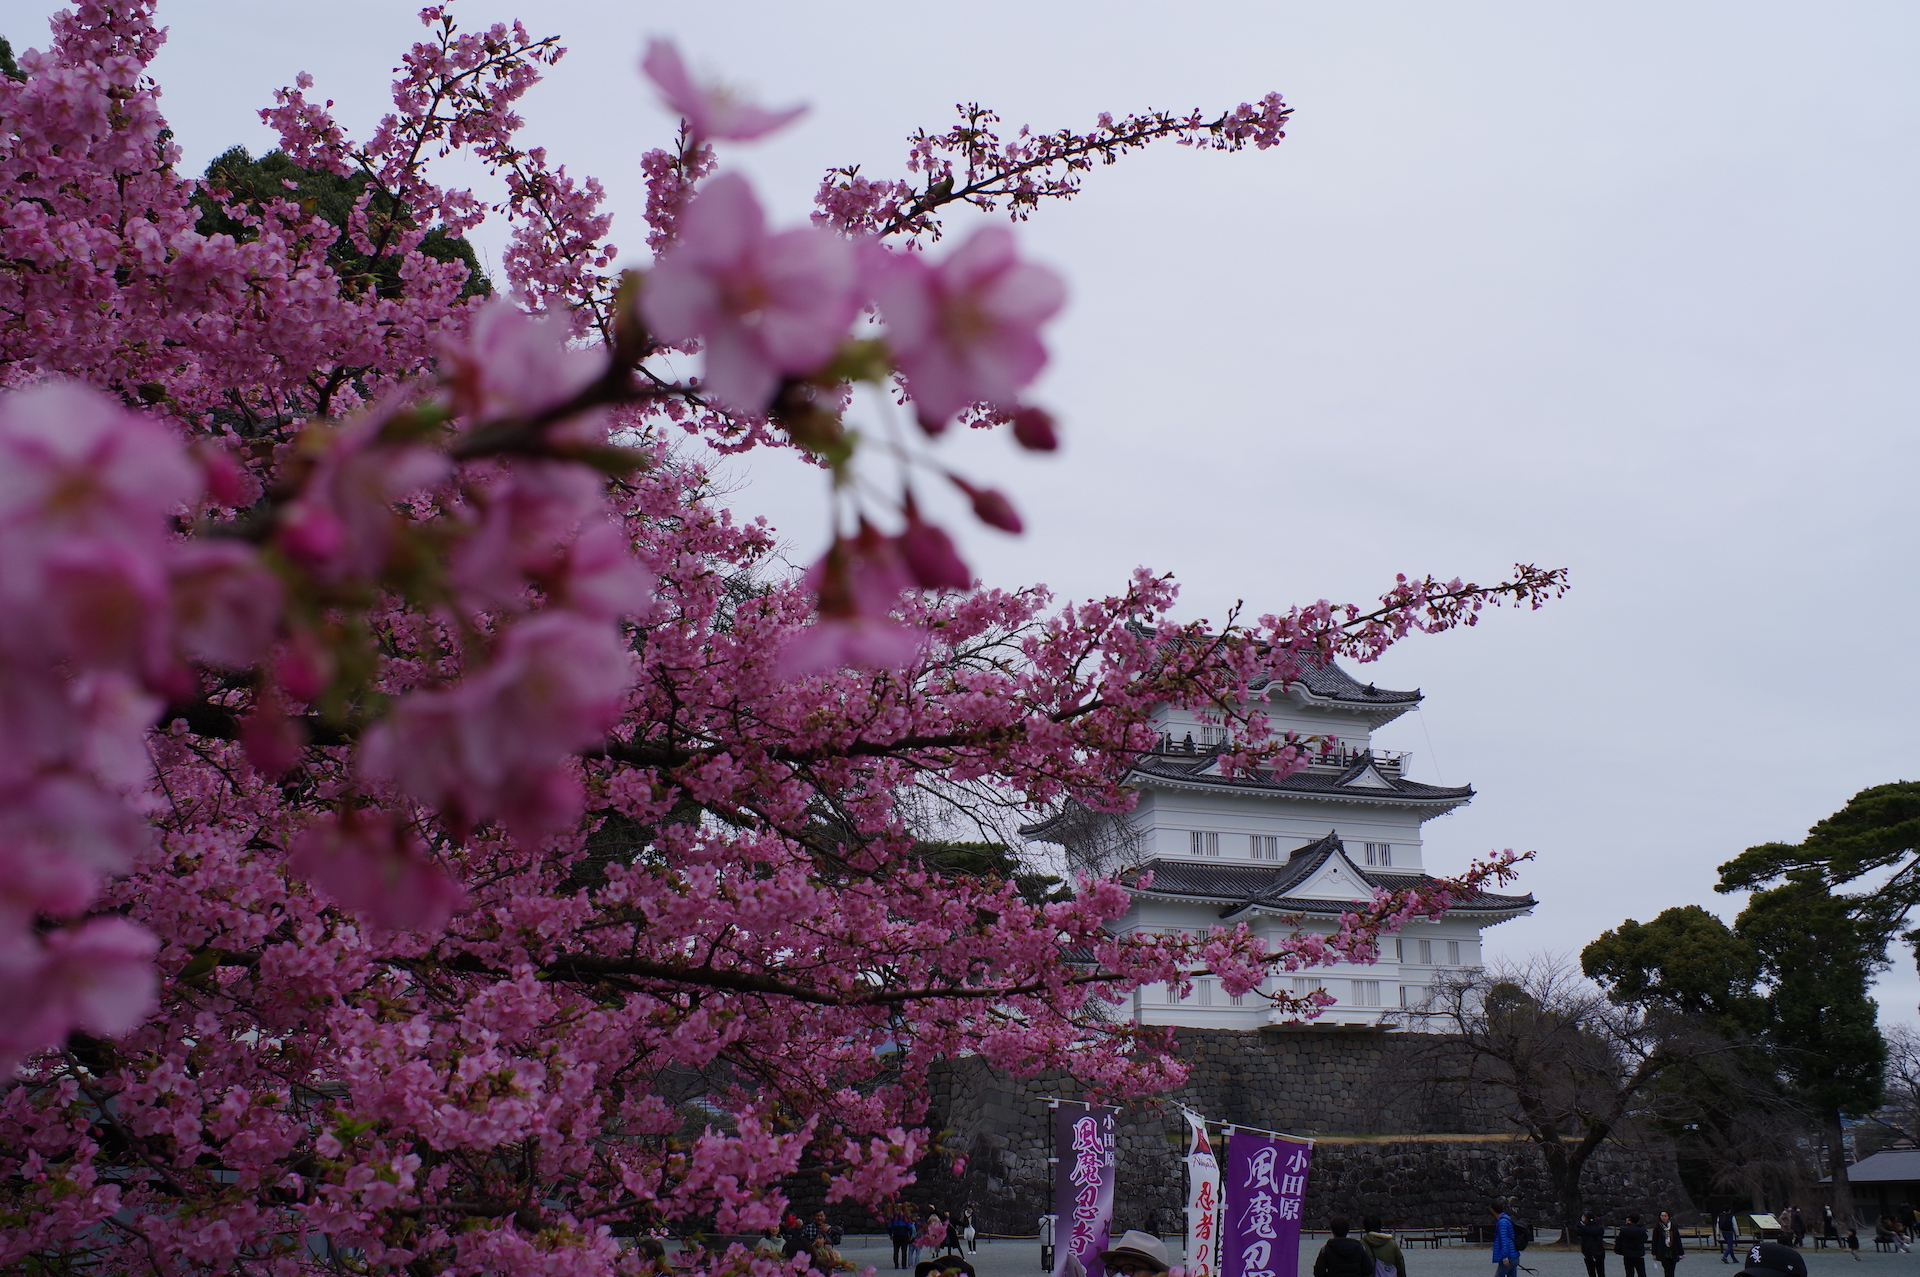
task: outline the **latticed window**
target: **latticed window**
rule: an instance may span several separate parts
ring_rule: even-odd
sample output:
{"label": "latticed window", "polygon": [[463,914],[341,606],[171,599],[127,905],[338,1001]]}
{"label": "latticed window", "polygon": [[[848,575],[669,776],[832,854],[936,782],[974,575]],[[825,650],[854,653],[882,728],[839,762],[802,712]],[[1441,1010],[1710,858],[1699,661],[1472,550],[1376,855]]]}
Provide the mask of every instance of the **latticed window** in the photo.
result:
{"label": "latticed window", "polygon": [[1380,1005],[1380,980],[1355,980],[1351,982],[1352,988],[1351,993],[1354,1005],[1368,1007],[1376,1007]]}
{"label": "latticed window", "polygon": [[1190,853],[1195,856],[1219,857],[1220,853],[1220,836],[1217,832],[1199,831],[1190,831]]}
{"label": "latticed window", "polygon": [[1391,844],[1369,842],[1364,844],[1365,860],[1368,866],[1389,866],[1393,864]]}
{"label": "latticed window", "polygon": [[1281,858],[1278,836],[1258,835],[1250,835],[1250,857],[1257,860],[1277,860]]}

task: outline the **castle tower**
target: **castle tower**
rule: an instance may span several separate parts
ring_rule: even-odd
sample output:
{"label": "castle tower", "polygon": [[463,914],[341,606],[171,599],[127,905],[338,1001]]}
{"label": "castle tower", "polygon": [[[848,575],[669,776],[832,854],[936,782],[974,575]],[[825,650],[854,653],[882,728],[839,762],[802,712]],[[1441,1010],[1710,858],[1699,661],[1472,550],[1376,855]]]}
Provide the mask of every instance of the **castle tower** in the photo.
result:
{"label": "castle tower", "polygon": [[[1344,913],[1370,901],[1376,888],[1397,889],[1432,880],[1422,860],[1422,825],[1471,801],[1472,788],[1427,785],[1404,776],[1410,755],[1374,751],[1371,733],[1419,705],[1421,693],[1364,686],[1329,660],[1303,668],[1291,682],[1270,681],[1253,689],[1276,734],[1289,730],[1330,741],[1330,753],[1284,779],[1221,775],[1218,765],[1226,730],[1187,711],[1163,711],[1159,749],[1137,761],[1128,778],[1140,796],[1134,811],[1104,824],[1074,811],[1022,831],[1030,837],[1066,845],[1071,859],[1112,872],[1133,891],[1132,905],[1113,930],[1204,934],[1213,926],[1243,924],[1273,942],[1298,927],[1332,934]],[[1533,897],[1481,893],[1433,921],[1420,918],[1383,942],[1381,960],[1372,965],[1344,964],[1273,976],[1261,988],[1305,993],[1319,987],[1337,999],[1314,1024],[1397,1027],[1405,1011],[1421,1006],[1436,978],[1481,964],[1481,930],[1532,910]],[[1158,984],[1136,992],[1130,1014],[1139,1023],[1237,1029],[1280,1028],[1286,1019],[1254,994],[1230,999],[1214,979],[1202,977],[1183,1001]]]}

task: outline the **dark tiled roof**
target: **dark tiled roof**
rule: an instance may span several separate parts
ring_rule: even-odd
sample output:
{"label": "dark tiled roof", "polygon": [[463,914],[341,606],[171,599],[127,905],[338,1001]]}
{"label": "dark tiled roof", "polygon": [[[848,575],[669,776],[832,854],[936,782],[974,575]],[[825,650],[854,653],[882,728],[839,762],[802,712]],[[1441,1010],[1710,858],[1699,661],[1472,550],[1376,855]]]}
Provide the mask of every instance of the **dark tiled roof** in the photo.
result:
{"label": "dark tiled roof", "polygon": [[[1424,699],[1419,691],[1380,689],[1370,683],[1362,684],[1349,675],[1328,655],[1316,652],[1284,653],[1282,658],[1291,668],[1279,672],[1287,674],[1289,682],[1298,682],[1316,697],[1366,704],[1393,705],[1413,705]],[[1141,638],[1150,638],[1153,631],[1135,622],[1129,622],[1130,630]],[[1272,679],[1252,683],[1254,691],[1269,686]]]}
{"label": "dark tiled roof", "polygon": [[[1132,888],[1147,871],[1154,875],[1145,892],[1221,904],[1221,918],[1231,918],[1252,907],[1282,913],[1323,913],[1356,910],[1368,902],[1295,897],[1289,894],[1336,854],[1344,856],[1343,845],[1335,832],[1294,852],[1286,863],[1277,865],[1156,859],[1123,874],[1120,881]],[[1450,911],[1465,914],[1510,912],[1530,908],[1536,903],[1531,895],[1517,896],[1480,892],[1452,906]],[[1367,870],[1346,862],[1367,884],[1392,891],[1435,881],[1430,875],[1404,872],[1384,873]]]}
{"label": "dark tiled roof", "polygon": [[[1288,680],[1303,685],[1308,692],[1319,698],[1367,704],[1392,705],[1396,704],[1413,705],[1424,699],[1419,690],[1396,690],[1376,688],[1372,683],[1362,684],[1347,673],[1330,657],[1314,654],[1296,654],[1286,658],[1294,667]],[[1267,686],[1267,681],[1253,685],[1254,691]]]}
{"label": "dark tiled roof", "polygon": [[1308,768],[1275,781],[1267,772],[1246,776],[1224,776],[1212,770],[1215,756],[1144,755],[1135,762],[1132,770],[1135,776],[1304,796],[1335,796],[1348,799],[1456,806],[1474,797],[1472,786],[1443,787],[1407,780],[1385,767],[1374,768],[1385,786],[1350,784],[1374,765],[1371,754],[1363,751],[1340,773]]}

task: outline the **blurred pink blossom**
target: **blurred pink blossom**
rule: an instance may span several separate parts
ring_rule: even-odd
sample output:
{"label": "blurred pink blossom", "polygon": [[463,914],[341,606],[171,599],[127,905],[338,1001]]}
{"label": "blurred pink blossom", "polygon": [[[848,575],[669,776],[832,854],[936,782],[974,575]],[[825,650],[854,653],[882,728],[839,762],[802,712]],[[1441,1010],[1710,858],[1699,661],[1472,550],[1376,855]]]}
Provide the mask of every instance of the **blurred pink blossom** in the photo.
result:
{"label": "blurred pink blossom", "polygon": [[492,663],[451,688],[411,693],[364,736],[359,767],[367,777],[391,781],[418,801],[443,808],[457,824],[499,815],[519,837],[536,837],[566,823],[578,815],[578,793],[561,766],[571,755],[600,741],[616,721],[632,677],[632,658],[615,626],[562,611],[546,611],[519,622],[506,633]]}
{"label": "blurred pink blossom", "polygon": [[805,112],[805,106],[773,111],[740,99],[725,87],[716,84],[696,85],[674,43],[657,39],[650,41],[640,67],[660,91],[665,104],[684,118],[695,140],[753,140],[781,128]]}
{"label": "blurred pink blossom", "polygon": [[281,584],[249,545],[233,540],[195,540],[172,546],[166,563],[169,575],[175,643],[187,656],[218,665],[246,667],[261,661],[274,637],[283,601]]}
{"label": "blurred pink blossom", "polygon": [[422,845],[386,811],[350,810],[338,816],[327,816],[295,837],[287,863],[289,872],[310,881],[324,897],[386,930],[438,931],[464,902],[464,891],[428,859]]}
{"label": "blurred pink blossom", "polygon": [[859,309],[853,249],[847,241],[828,231],[806,226],[768,235],[762,210],[746,179],[734,173],[712,179],[688,205],[680,222],[680,237],[649,277],[639,300],[643,316],[657,337],[671,344],[700,339],[705,347],[704,386],[732,409],[756,414],[768,408],[782,375],[814,372],[834,355]]}
{"label": "blurred pink blossom", "polygon": [[1011,406],[1019,391],[1037,376],[1048,358],[1038,329],[1064,305],[1065,289],[1061,278],[1050,269],[1017,259],[1014,234],[1006,227],[990,226],[977,230],[937,265],[917,253],[895,252],[870,242],[861,253],[864,278],[885,317],[888,343],[925,427],[938,432],[954,414],[977,401]]}
{"label": "blurred pink blossom", "polygon": [[125,918],[113,917],[92,920],[79,927],[52,931],[39,939],[7,937],[0,947],[0,1064],[10,1065],[29,1052],[62,1042],[75,1027],[108,1037],[126,1033],[152,1012],[157,1003],[157,977],[151,962],[159,944],[151,933]]}
{"label": "blurred pink blossom", "polygon": [[474,423],[502,417],[528,417],[570,400],[599,377],[606,367],[605,354],[568,346],[568,324],[557,315],[531,317],[509,298],[496,296],[478,305],[464,339],[445,344],[442,374],[452,391],[456,410]]}

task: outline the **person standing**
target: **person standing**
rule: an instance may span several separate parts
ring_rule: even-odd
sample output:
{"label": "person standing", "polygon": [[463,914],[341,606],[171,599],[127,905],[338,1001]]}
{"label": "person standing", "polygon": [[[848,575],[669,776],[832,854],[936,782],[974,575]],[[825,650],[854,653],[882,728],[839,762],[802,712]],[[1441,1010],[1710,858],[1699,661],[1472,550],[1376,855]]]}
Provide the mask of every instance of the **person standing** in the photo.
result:
{"label": "person standing", "polygon": [[1648,1232],[1641,1224],[1641,1215],[1637,1212],[1629,1212],[1626,1217],[1626,1224],[1617,1230],[1614,1247],[1615,1253],[1621,1257],[1625,1277],[1646,1277],[1645,1259],[1649,1237]]}
{"label": "person standing", "polygon": [[1825,1205],[1821,1208],[1822,1212],[1821,1223],[1823,1241],[1840,1242],[1841,1236],[1837,1219],[1832,1205]]}
{"label": "person standing", "polygon": [[1367,1249],[1376,1266],[1372,1271],[1378,1273],[1378,1265],[1385,1265],[1394,1269],[1397,1277],[1407,1277],[1407,1267],[1403,1252],[1396,1239],[1384,1231],[1381,1218],[1377,1215],[1367,1215],[1362,1219],[1363,1233],[1360,1241]]}
{"label": "person standing", "polygon": [[887,1231],[893,1250],[893,1268],[904,1269],[911,1267],[909,1253],[914,1229],[908,1218],[903,1204],[896,1203],[887,1223]]}
{"label": "person standing", "polygon": [[1494,1238],[1491,1258],[1494,1265],[1494,1277],[1515,1277],[1518,1264],[1519,1250],[1515,1243],[1514,1227],[1503,1199],[1495,1199],[1492,1208],[1496,1216]]}
{"label": "person standing", "polygon": [[965,1210],[963,1234],[967,1253],[972,1254],[977,1254],[977,1230],[973,1211],[970,1207]]}
{"label": "person standing", "polygon": [[1652,1254],[1663,1270],[1664,1277],[1675,1277],[1675,1267],[1684,1257],[1684,1240],[1669,1211],[1661,1210],[1652,1237]]}
{"label": "person standing", "polygon": [[1734,1262],[1738,1238],[1737,1220],[1731,1209],[1727,1208],[1720,1211],[1715,1222],[1715,1230],[1722,1247],[1722,1264]]}
{"label": "person standing", "polygon": [[1057,1215],[1047,1214],[1040,1217],[1038,1228],[1038,1238],[1041,1250],[1041,1270],[1049,1272],[1053,1271],[1053,1254],[1055,1243],[1055,1230]]}
{"label": "person standing", "polygon": [[1374,1277],[1374,1262],[1367,1246],[1349,1236],[1350,1228],[1348,1220],[1342,1216],[1336,1216],[1327,1221],[1331,1236],[1314,1260],[1313,1277]]}
{"label": "person standing", "polygon": [[1807,1230],[1804,1212],[1798,1206],[1792,1206],[1787,1210],[1791,1220],[1792,1244],[1795,1250],[1804,1248]]}
{"label": "person standing", "polygon": [[1580,1248],[1586,1271],[1586,1277],[1605,1277],[1606,1227],[1596,1219],[1592,1210],[1584,1210],[1572,1230],[1573,1236]]}

